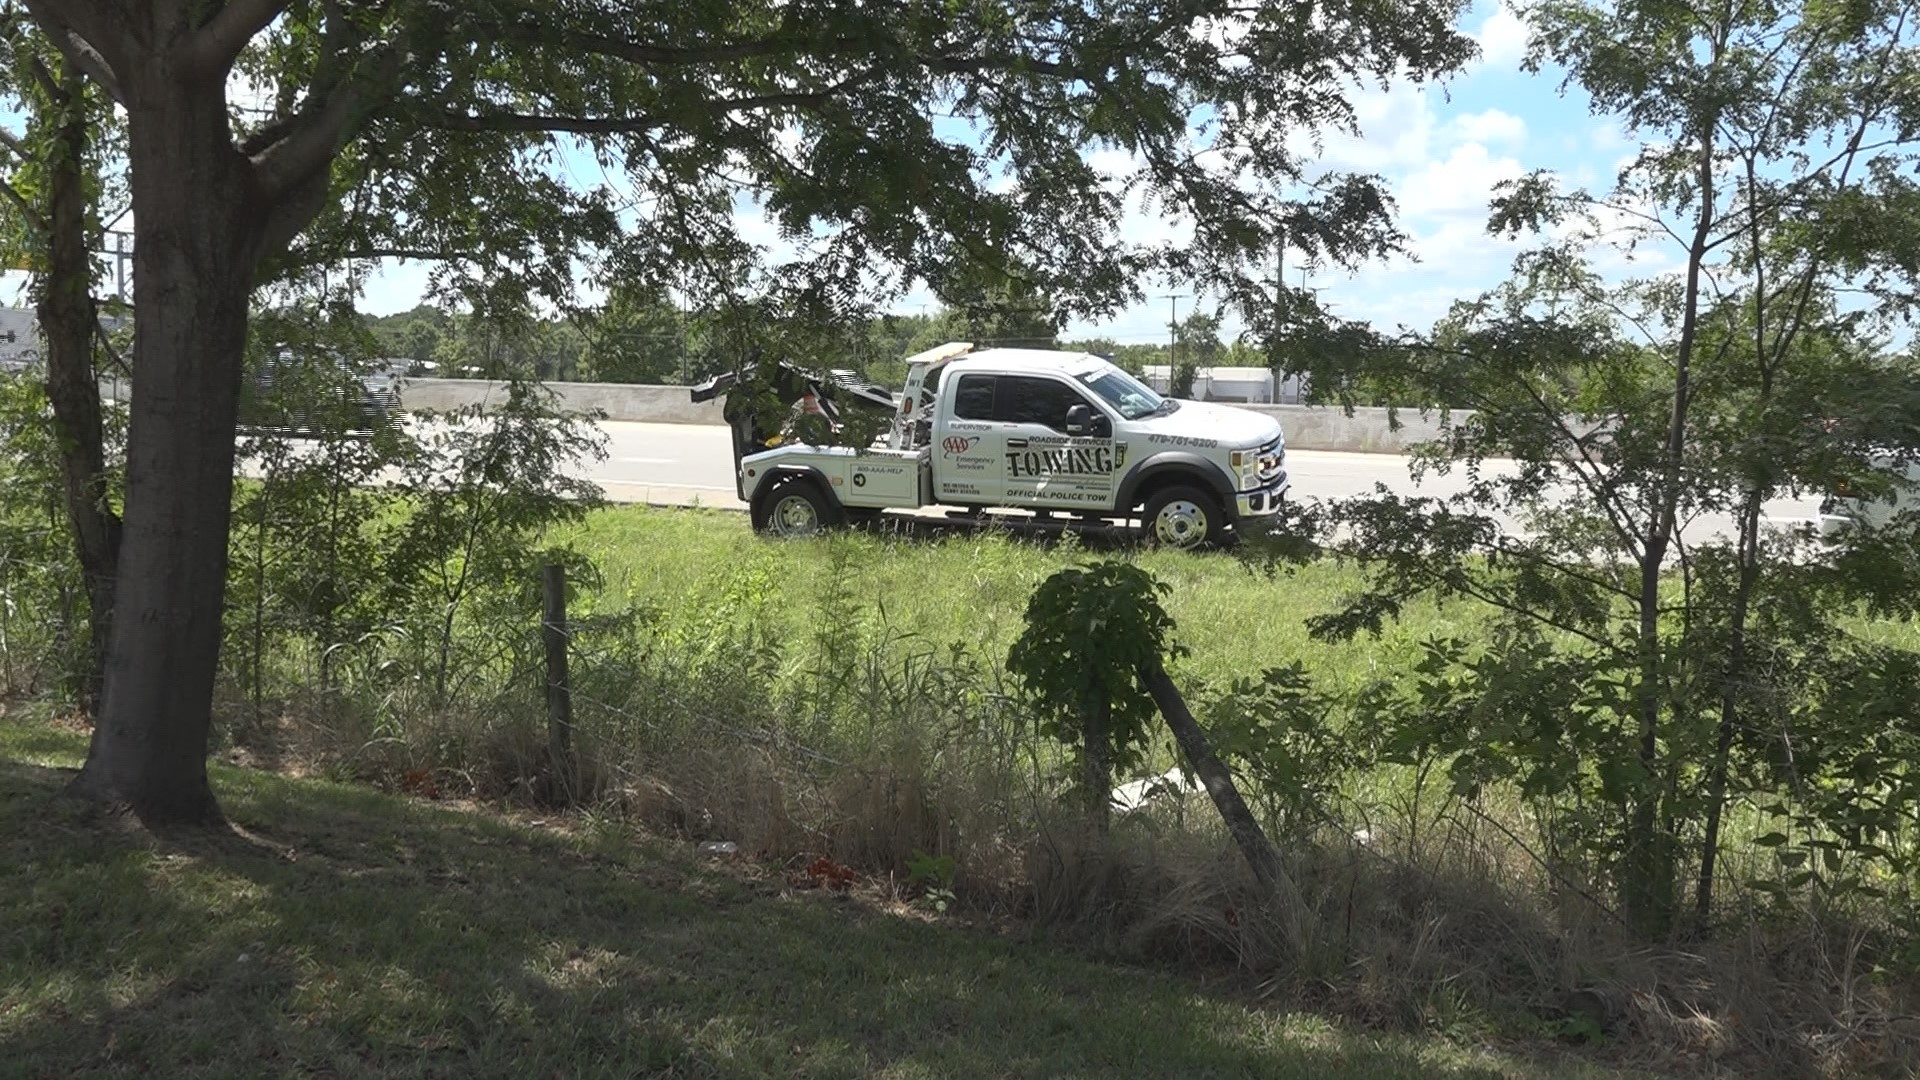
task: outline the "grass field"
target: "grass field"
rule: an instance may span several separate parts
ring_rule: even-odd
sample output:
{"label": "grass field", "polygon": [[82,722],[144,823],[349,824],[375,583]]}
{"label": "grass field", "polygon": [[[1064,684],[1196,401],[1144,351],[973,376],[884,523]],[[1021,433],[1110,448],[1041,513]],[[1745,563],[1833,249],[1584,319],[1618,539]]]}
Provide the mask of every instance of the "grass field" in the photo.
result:
{"label": "grass field", "polygon": [[86,816],[55,794],[86,748],[80,732],[0,717],[0,1077],[333,1075],[398,1077],[695,1076],[1439,1078],[1612,1075],[1577,1062],[1519,1059],[1430,1039],[1363,1034],[1218,994],[1182,978],[1090,962],[1053,947],[936,924],[867,899],[795,891],[763,873],[700,862],[686,849],[611,826],[567,825],[399,799],[361,788],[218,766],[214,783],[244,837],[161,838]]}
{"label": "grass field", "polygon": [[[85,749],[78,732],[0,715],[0,1078],[85,1075],[1259,1076],[1588,1076],[1597,1065],[1557,1053],[1555,1004],[1574,982],[1652,990],[1680,979],[1740,998],[1692,1028],[1646,1027],[1603,1039],[1596,1057],[1695,1072],[1736,1043],[1733,1072],[1808,1075],[1805,1036],[1865,999],[1814,972],[1838,968],[1817,933],[1766,945],[1775,962],[1656,956],[1553,907],[1554,892],[1512,832],[1403,800],[1407,769],[1352,769],[1348,797],[1392,812],[1361,852],[1338,829],[1293,854],[1328,930],[1314,979],[1293,978],[1264,1004],[1248,997],[1276,963],[1245,911],[1237,860],[1203,798],[1117,823],[1112,873],[1034,872],[1069,807],[1056,784],[1061,753],[992,691],[1034,586],[1087,551],[990,535],[841,535],[798,543],[754,537],[741,514],[621,506],[547,539],[575,544],[603,573],[574,598],[575,753],[594,771],[589,812],[548,821],[300,777],[301,773],[524,808],[547,758],[535,591],[515,584],[467,618],[477,690],[430,709],[402,696],[408,679],[382,668],[322,702],[289,662],[274,723],[229,729],[221,754],[280,767],[279,774],[218,765],[215,790],[251,840],[158,838],[87,818],[52,796]],[[1299,660],[1325,690],[1407,673],[1427,635],[1479,636],[1487,607],[1418,603],[1378,641],[1313,642],[1302,621],[1337,606],[1359,575],[1326,562],[1267,579],[1228,556],[1128,551],[1163,582],[1189,656],[1174,675],[1196,702],[1210,685]],[[790,888],[775,866],[826,854],[881,882],[922,848],[952,857],[963,916],[1000,926],[994,934],[906,906],[879,884],[847,897]],[[1735,814],[1724,836],[1729,880],[1761,857],[1753,815]],[[750,862],[708,864],[691,849],[702,838],[737,840]],[[1920,646],[1912,624],[1863,626],[1881,641]],[[899,671],[928,656],[918,684]]]}
{"label": "grass field", "polygon": [[[606,572],[606,602],[663,604],[675,618],[691,620],[727,605],[726,594],[745,578],[763,581],[753,616],[792,640],[820,630],[824,594],[838,587],[860,619],[938,645],[960,643],[999,663],[1018,634],[1027,598],[1044,577],[1090,554],[1080,543],[1044,544],[992,533],[896,537],[844,534],[807,542],[775,542],[749,532],[743,514],[625,507],[597,512],[584,527],[561,534],[596,559]],[[1228,554],[1106,549],[1098,552],[1136,560],[1172,589],[1166,603],[1192,656],[1184,664],[1188,675],[1209,680],[1255,675],[1267,666],[1301,659],[1320,676],[1345,685],[1398,669],[1427,634],[1472,634],[1485,608],[1421,604],[1379,641],[1361,640],[1337,646],[1309,640],[1303,619],[1332,609],[1360,580],[1356,572],[1322,563],[1273,579],[1254,572]]]}
{"label": "grass field", "polygon": [[[1321,561],[1269,578],[1225,553],[1200,554],[1036,542],[1003,534],[958,532],[897,538],[850,532],[807,542],[776,542],[749,532],[743,514],[625,506],[596,512],[585,525],[558,534],[592,556],[606,573],[605,604],[661,604],[673,618],[695,622],[716,609],[738,607],[741,580],[758,580],[752,616],[792,640],[820,631],[824,595],[838,587],[856,617],[937,645],[959,643],[998,663],[1019,632],[1027,598],[1044,577],[1094,552],[1135,560],[1172,588],[1165,605],[1179,624],[1178,639],[1193,651],[1182,667],[1188,677],[1211,681],[1258,674],[1265,667],[1300,659],[1325,686],[1349,688],[1372,678],[1398,676],[1416,656],[1420,642],[1431,636],[1476,637],[1491,609],[1474,601],[1416,602],[1378,638],[1331,644],[1310,639],[1303,621],[1332,610],[1363,582],[1358,571]],[[1920,624],[1859,620],[1855,630],[1875,642],[1920,650]]]}

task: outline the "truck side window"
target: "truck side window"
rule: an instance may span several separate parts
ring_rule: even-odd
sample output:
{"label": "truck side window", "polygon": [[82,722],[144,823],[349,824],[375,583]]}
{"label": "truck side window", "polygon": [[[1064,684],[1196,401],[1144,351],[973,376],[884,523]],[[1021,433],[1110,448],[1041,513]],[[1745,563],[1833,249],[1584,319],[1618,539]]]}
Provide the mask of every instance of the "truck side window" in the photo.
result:
{"label": "truck side window", "polygon": [[1040,424],[1059,431],[1065,431],[1067,413],[1071,406],[1085,403],[1085,398],[1064,383],[1048,378],[1003,376],[997,419],[1003,422]]}
{"label": "truck side window", "polygon": [[994,416],[995,390],[995,375],[968,375],[961,378],[955,393],[955,415],[957,419],[972,420],[992,420]]}

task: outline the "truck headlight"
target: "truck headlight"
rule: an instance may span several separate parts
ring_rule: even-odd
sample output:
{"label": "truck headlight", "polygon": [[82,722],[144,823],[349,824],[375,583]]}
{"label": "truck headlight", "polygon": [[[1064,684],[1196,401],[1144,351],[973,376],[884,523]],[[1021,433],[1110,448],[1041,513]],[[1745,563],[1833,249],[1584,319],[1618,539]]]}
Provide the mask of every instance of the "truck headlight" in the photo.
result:
{"label": "truck headlight", "polygon": [[1229,459],[1239,490],[1248,490],[1258,486],[1259,466],[1259,453],[1254,450],[1235,450],[1230,452]]}
{"label": "truck headlight", "polygon": [[1277,439],[1271,443],[1261,447],[1230,451],[1230,464],[1242,490],[1250,490],[1259,487],[1278,478],[1281,473],[1285,455],[1284,444]]}

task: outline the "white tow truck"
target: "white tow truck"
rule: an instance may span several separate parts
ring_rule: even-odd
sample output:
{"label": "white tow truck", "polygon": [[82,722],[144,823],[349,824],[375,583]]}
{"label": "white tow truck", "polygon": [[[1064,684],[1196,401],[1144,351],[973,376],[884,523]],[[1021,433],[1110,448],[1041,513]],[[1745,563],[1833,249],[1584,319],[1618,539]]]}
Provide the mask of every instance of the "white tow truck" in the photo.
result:
{"label": "white tow truck", "polygon": [[1851,484],[1840,484],[1821,500],[1818,519],[1821,535],[1831,538],[1853,529],[1876,529],[1885,527],[1901,516],[1920,511],[1920,460],[1888,450],[1873,453],[1868,460],[1869,467],[1887,473],[1887,492],[1871,495],[1855,490]]}
{"label": "white tow truck", "polygon": [[[978,517],[990,509],[1014,508],[1048,521],[1061,513],[1085,522],[1137,521],[1148,540],[1180,549],[1216,545],[1280,510],[1288,488],[1283,430],[1272,416],[1231,406],[1165,398],[1101,356],[1069,351],[996,348],[975,351],[970,343],[951,343],[908,358],[905,387],[897,397],[845,374],[805,380],[805,409],[819,413],[835,389],[869,407],[891,397],[891,419],[884,434],[867,447],[821,445],[779,432],[763,438],[741,411],[733,411],[738,491],[759,531],[798,536],[895,510],[947,507],[953,516]],[[695,401],[707,400],[730,384],[714,381],[694,389]]]}

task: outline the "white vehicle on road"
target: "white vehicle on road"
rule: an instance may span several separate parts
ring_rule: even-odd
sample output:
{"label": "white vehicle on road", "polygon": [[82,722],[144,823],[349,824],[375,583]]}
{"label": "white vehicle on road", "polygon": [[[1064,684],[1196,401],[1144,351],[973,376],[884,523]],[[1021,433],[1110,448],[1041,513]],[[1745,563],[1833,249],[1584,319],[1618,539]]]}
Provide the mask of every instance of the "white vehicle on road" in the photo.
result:
{"label": "white vehicle on road", "polygon": [[1884,451],[1869,458],[1871,467],[1892,473],[1892,490],[1885,494],[1857,494],[1849,485],[1843,485],[1822,500],[1819,517],[1820,532],[1830,538],[1850,528],[1878,528],[1886,525],[1899,514],[1920,511],[1920,460],[1903,459]]}
{"label": "white vehicle on road", "polygon": [[[1288,489],[1284,434],[1276,419],[1253,410],[1163,397],[1102,357],[1072,351],[994,348],[974,351],[968,343],[953,343],[909,358],[905,391],[894,400],[891,430],[869,447],[769,443],[735,414],[738,490],[759,530],[793,536],[888,511],[943,506],[970,517],[995,508],[1019,508],[1046,519],[1062,513],[1087,521],[1138,520],[1148,539],[1179,549],[1215,545],[1278,511]],[[714,382],[695,390],[695,401],[719,392]],[[855,386],[855,397],[872,401],[877,388]]]}

